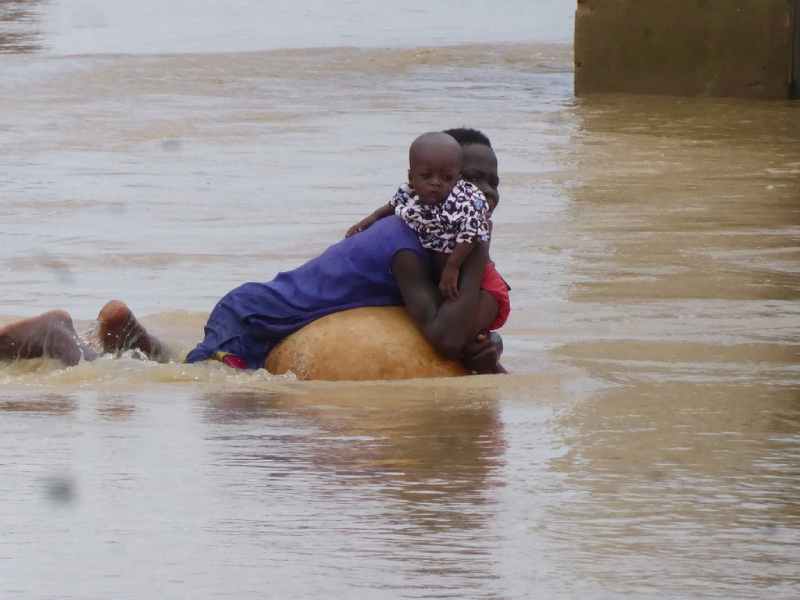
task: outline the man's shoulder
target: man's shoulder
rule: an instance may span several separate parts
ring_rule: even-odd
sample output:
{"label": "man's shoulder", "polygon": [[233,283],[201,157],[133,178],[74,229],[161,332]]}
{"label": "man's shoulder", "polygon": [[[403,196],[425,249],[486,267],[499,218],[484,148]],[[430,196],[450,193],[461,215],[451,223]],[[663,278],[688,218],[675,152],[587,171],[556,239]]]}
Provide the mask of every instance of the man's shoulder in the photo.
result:
{"label": "man's shoulder", "polygon": [[378,242],[390,246],[397,246],[410,245],[414,247],[420,246],[416,233],[399,217],[395,215],[381,219],[360,235],[372,234],[365,238],[365,242],[368,238],[373,243]]}
{"label": "man's shoulder", "polygon": [[423,263],[429,260],[428,253],[422,246],[416,233],[399,217],[393,215],[380,220],[365,231],[352,238],[359,238],[357,252],[370,255],[372,261],[385,264],[390,267],[400,255],[409,255],[410,259]]}

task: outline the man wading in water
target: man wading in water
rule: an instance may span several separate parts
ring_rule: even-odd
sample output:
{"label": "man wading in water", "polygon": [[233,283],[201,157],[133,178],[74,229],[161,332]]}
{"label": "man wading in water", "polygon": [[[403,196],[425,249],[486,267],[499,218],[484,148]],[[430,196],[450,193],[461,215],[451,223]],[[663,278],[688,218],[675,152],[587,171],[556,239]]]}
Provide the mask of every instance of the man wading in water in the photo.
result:
{"label": "man wading in water", "polygon": [[[433,276],[430,257],[413,232],[397,216],[381,220],[361,234],[339,241],[315,259],[266,283],[247,283],[225,295],[210,314],[203,341],[187,355],[187,363],[217,358],[232,367],[262,369],[268,352],[281,340],[322,316],[358,307],[403,305],[428,341],[444,357],[461,360],[466,368],[480,373],[504,372],[498,362],[503,346],[499,335],[477,335],[494,321],[499,310],[496,301],[479,288],[488,257],[488,245],[480,244],[462,265],[459,298],[443,303]],[[82,357],[90,361],[97,356],[77,335],[68,312],[52,311],[0,328],[0,359],[54,357],[69,365],[77,364]],[[104,305],[98,316],[98,333],[104,352],[113,353],[135,348],[154,360],[167,360],[165,347],[140,324],[126,304],[116,300]],[[478,187],[488,199],[499,200],[496,156],[487,137],[478,131],[467,129],[447,130],[463,148],[463,177]]]}

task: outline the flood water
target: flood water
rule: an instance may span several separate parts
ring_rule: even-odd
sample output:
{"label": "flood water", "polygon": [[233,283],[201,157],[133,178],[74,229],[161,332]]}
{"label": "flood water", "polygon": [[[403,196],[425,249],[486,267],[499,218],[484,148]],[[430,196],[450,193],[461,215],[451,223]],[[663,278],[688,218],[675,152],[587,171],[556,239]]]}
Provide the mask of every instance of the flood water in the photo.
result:
{"label": "flood water", "polygon": [[512,287],[512,316],[503,331],[510,376],[381,383],[313,383],[208,365],[157,364],[127,356],[65,368],[44,359],[0,365],[0,598],[39,598],[798,598],[800,585],[800,103],[614,96],[576,99],[572,94],[571,3],[557,0],[458,3],[409,1],[395,13],[370,2],[18,1],[0,2],[0,324],[56,307],[69,310],[87,333],[100,305],[121,297],[179,352],[193,345],[216,298],[245,280],[264,280],[317,254],[391,194],[405,176],[407,144],[420,132],[467,124],[490,134],[500,159],[501,203],[495,218],[492,256]]}

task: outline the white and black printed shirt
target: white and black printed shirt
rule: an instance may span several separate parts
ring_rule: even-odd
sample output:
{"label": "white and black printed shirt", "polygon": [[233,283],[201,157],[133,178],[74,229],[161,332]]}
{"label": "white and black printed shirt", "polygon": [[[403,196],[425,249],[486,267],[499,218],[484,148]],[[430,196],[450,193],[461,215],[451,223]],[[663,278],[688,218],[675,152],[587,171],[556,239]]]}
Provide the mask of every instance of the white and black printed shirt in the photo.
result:
{"label": "white and black printed shirt", "polygon": [[421,244],[426,249],[450,254],[458,243],[470,243],[476,240],[487,242],[490,237],[490,230],[488,214],[488,204],[482,192],[474,185],[462,179],[457,182],[444,202],[431,206],[421,203],[415,191],[407,184],[401,185],[389,204],[395,209],[395,214],[401,217],[409,227],[417,233]]}

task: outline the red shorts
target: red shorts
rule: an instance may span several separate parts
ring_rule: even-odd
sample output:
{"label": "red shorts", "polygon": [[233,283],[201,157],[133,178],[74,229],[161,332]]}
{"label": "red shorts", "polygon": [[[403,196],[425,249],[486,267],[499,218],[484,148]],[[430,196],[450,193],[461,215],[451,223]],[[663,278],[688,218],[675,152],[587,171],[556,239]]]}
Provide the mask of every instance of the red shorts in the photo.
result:
{"label": "red shorts", "polygon": [[490,331],[499,329],[504,325],[510,313],[511,307],[509,293],[510,288],[505,281],[496,270],[494,263],[490,261],[486,265],[481,284],[481,288],[490,294],[496,301],[498,305],[498,312],[494,322],[489,327]]}

